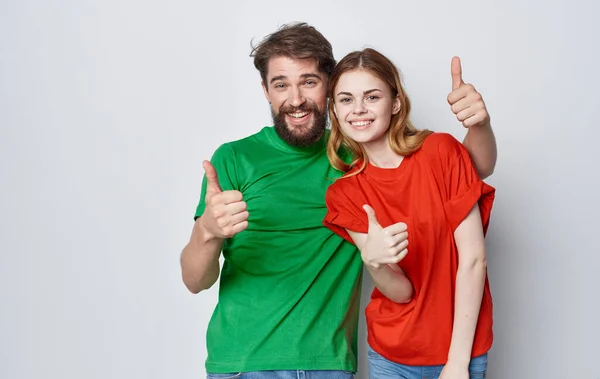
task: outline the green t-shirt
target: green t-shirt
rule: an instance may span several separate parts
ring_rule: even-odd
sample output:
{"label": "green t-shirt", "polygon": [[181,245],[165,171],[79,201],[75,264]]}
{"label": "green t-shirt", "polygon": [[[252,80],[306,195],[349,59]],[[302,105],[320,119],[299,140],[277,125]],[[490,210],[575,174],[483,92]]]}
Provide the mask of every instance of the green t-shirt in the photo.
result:
{"label": "green t-shirt", "polygon": [[[219,300],[208,326],[207,337],[208,358],[206,362],[206,372],[216,373],[273,370],[334,370],[357,371],[357,332],[362,266],[360,255],[355,247],[323,226],[322,221],[326,213],[325,190],[341,174],[330,166],[325,149],[327,134],[316,144],[308,148],[291,147],[280,139],[273,127],[265,127],[258,133],[244,139],[224,144],[217,149],[211,161],[216,169],[222,190],[241,190],[249,212],[248,228],[225,242],[223,248],[224,264],[220,279]],[[205,208],[206,177],[204,178],[202,194],[195,216],[200,216]]]}

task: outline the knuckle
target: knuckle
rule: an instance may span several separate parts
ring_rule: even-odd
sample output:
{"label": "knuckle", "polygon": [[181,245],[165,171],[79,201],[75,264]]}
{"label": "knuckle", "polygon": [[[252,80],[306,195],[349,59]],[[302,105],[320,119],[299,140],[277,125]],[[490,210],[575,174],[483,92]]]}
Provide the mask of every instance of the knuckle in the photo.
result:
{"label": "knuckle", "polygon": [[207,198],[207,204],[211,206],[212,207],[216,205],[217,203],[217,196],[214,196],[214,195]]}
{"label": "knuckle", "polygon": [[217,195],[212,196],[211,200],[213,206],[220,206],[224,204],[224,200],[222,195],[221,194],[217,194]]}
{"label": "knuckle", "polygon": [[219,207],[213,210],[213,214],[214,218],[219,219],[223,218],[226,214],[225,210],[221,207]]}

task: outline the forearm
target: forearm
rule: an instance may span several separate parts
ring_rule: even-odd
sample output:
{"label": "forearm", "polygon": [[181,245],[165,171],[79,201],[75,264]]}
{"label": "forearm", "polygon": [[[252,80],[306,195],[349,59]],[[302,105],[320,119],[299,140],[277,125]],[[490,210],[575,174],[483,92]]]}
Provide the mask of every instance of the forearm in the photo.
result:
{"label": "forearm", "polygon": [[206,231],[203,225],[200,217],[196,220],[190,240],[182,252],[181,257],[182,278],[184,283],[190,292],[196,293],[209,288],[215,283],[218,278],[220,270],[219,263],[219,258],[222,248],[224,240],[216,238]]}
{"label": "forearm", "polygon": [[468,151],[479,175],[481,179],[485,179],[492,174],[495,168],[497,159],[497,146],[495,136],[492,129],[491,124],[488,122],[483,125],[475,125],[469,128],[464,140],[463,144]]}
{"label": "forearm", "polygon": [[397,303],[407,303],[412,299],[413,289],[411,282],[402,271],[397,272],[393,270],[387,265],[383,264],[376,269],[368,265],[365,266],[373,279],[375,285],[379,290],[380,292],[391,300]]}
{"label": "forearm", "polygon": [[485,281],[486,273],[486,266],[485,259],[479,259],[467,264],[459,264],[458,272],[456,278],[456,290],[454,319],[451,343],[448,360],[463,364],[468,364],[470,360],[475,333],[481,304]]}

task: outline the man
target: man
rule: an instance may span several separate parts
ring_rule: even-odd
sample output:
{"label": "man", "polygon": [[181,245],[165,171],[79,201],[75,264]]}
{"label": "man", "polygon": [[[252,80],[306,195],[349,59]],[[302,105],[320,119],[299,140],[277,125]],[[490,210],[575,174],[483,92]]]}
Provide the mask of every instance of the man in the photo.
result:
{"label": "man", "polygon": [[[219,299],[207,330],[208,358],[205,365],[209,377],[296,378],[303,376],[314,378],[351,378],[357,367],[357,331],[362,265],[361,258],[355,247],[325,228],[322,223],[326,210],[324,199],[327,186],[341,174],[329,166],[325,149],[327,136],[326,95],[328,78],[335,64],[330,43],[314,28],[304,23],[284,26],[264,39],[253,51],[254,63],[260,74],[265,95],[271,106],[274,125],[244,139],[224,144],[218,148],[211,160],[203,163],[206,174],[192,235],[181,256],[183,282],[193,294],[210,288],[219,277],[219,257],[222,250],[225,260],[221,275]],[[495,164],[495,142],[484,103],[473,87],[462,83],[459,61],[453,60],[452,72],[453,90],[448,99],[455,114],[469,130],[465,143],[483,177],[489,175]]]}

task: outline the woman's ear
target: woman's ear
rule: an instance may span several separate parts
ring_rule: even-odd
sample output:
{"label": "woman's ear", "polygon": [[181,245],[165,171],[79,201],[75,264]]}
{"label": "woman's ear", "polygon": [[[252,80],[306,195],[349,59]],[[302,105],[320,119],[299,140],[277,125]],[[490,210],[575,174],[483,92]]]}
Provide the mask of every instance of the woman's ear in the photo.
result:
{"label": "woman's ear", "polygon": [[393,103],[392,114],[395,115],[401,110],[401,103],[398,95],[394,99]]}

